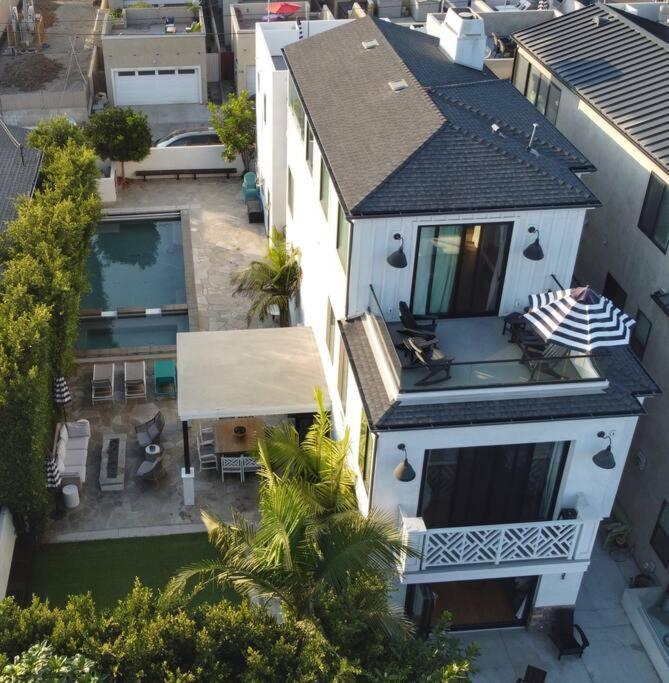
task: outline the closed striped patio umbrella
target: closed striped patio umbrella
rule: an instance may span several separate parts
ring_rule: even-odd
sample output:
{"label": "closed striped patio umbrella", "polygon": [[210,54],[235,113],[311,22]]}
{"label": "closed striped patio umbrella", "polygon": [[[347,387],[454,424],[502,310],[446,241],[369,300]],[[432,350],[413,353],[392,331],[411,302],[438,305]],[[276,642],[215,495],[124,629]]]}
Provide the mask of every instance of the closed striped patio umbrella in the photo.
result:
{"label": "closed striped patio umbrella", "polygon": [[52,453],[47,452],[45,458],[46,486],[48,490],[57,490],[61,488],[62,484],[62,477],[56,461]]}
{"label": "closed striped patio umbrella", "polygon": [[72,401],[72,397],[66,380],[62,375],[54,378],[53,392],[54,402],[62,407],[64,420],[67,420],[67,418],[64,407]]}
{"label": "closed striped patio umbrella", "polygon": [[533,326],[539,336],[547,343],[553,343],[587,353],[599,348],[628,345],[630,340],[631,329],[635,323],[634,319],[622,312],[612,301],[586,286],[531,295],[529,311],[523,315]]}

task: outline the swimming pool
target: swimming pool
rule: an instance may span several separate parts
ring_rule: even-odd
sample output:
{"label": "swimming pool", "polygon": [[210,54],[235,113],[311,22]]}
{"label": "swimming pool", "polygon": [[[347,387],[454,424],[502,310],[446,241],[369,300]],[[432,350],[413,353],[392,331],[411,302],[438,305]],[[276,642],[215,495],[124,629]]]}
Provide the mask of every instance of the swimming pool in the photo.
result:
{"label": "swimming pool", "polygon": [[93,237],[88,263],[89,282],[91,289],[81,300],[81,308],[111,311],[121,308],[157,308],[169,304],[186,304],[186,297],[181,220],[179,214],[159,214],[148,216],[125,216],[103,219]]}
{"label": "swimming pool", "polygon": [[[116,216],[102,220],[92,239],[91,252],[88,260],[89,292],[82,297],[77,349],[130,348],[176,344],[176,333],[189,330],[186,302],[185,274],[181,219],[178,213]],[[163,311],[163,315],[143,315],[145,309],[153,309],[152,313]],[[101,317],[101,311],[114,312]]]}

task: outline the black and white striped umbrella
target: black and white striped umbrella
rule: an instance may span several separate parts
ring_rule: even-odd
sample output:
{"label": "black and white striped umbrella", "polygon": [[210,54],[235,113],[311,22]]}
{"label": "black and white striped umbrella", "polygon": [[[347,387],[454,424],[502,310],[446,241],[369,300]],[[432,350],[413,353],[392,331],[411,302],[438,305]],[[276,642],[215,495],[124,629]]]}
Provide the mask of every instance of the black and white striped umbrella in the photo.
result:
{"label": "black and white striped umbrella", "polygon": [[53,394],[55,403],[59,405],[63,406],[71,402],[72,400],[71,394],[66,379],[62,376],[54,378]]}
{"label": "black and white striped umbrella", "polygon": [[60,489],[62,485],[62,481],[61,474],[55,459],[52,453],[47,452],[45,456],[45,460],[46,486],[48,490],[53,490]]}
{"label": "black and white striped umbrella", "polygon": [[634,319],[624,313],[608,299],[586,286],[582,287],[531,295],[529,310],[524,316],[533,326],[538,334],[545,342],[557,344],[587,353],[599,348],[625,345],[629,343],[632,327],[635,323]]}

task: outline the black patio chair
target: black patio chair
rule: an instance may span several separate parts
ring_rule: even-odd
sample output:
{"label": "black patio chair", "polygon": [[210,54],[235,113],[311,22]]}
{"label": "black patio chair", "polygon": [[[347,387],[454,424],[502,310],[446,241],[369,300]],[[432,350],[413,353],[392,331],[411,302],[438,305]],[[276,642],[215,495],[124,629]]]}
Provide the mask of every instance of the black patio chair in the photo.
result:
{"label": "black patio chair", "polygon": [[161,411],[158,411],[155,416],[148,421],[135,427],[136,437],[139,444],[143,448],[152,444],[156,444],[159,442],[161,434],[165,426],[165,420]]}
{"label": "black patio chair", "polygon": [[528,665],[526,669],[525,673],[523,677],[517,679],[517,683],[544,683],[547,675],[546,671],[537,667],[531,666],[533,665]]}
{"label": "black patio chair", "polygon": [[437,319],[432,317],[425,317],[420,323],[414,316],[406,302],[400,300],[399,305],[400,319],[404,328],[410,332],[416,332],[420,334],[413,336],[419,336],[428,333],[434,335],[436,330]]}
{"label": "black patio chair", "polygon": [[[589,642],[583,630],[579,625],[574,623],[574,610],[570,608],[557,610],[550,635],[552,641],[558,650],[558,660],[564,655],[577,655],[581,658],[584,650],[589,646]],[[579,638],[575,637],[577,633]]]}
{"label": "black patio chair", "polygon": [[553,376],[557,379],[563,379],[563,376],[558,373],[555,368],[560,363],[569,355],[569,349],[555,344],[542,345],[526,344],[520,344],[523,353],[521,362],[526,364],[530,369],[530,379],[534,379],[539,370],[545,373]]}
{"label": "black patio chair", "polygon": [[445,381],[450,379],[450,370],[453,359],[445,356],[435,343],[424,345],[421,341],[409,336],[404,342],[406,348],[411,356],[412,363],[420,365],[428,370],[428,374],[414,384],[417,386],[427,386]]}

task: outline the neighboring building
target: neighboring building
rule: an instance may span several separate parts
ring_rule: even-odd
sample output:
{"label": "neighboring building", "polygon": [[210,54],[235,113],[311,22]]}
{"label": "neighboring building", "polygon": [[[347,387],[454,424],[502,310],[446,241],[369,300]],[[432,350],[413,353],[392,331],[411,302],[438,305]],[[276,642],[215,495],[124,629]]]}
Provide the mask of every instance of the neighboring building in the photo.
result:
{"label": "neighboring building", "polygon": [[9,136],[0,124],[0,232],[2,231],[6,222],[14,218],[15,214],[14,206],[17,196],[22,195],[32,196],[38,179],[41,159],[41,152],[27,146],[27,130],[13,126],[8,126]]}
{"label": "neighboring building", "polygon": [[288,92],[288,71],[281,49],[296,41],[313,36],[347,22],[331,20],[327,21],[289,22],[256,22],[255,42],[257,91],[256,96],[256,163],[258,182],[262,195],[267,230],[274,226],[282,230],[286,223],[286,191],[287,142],[285,135],[277,135],[276,131],[286,131]]}
{"label": "neighboring building", "polygon": [[[644,397],[658,391],[634,355],[626,347],[595,358],[574,354],[532,365],[502,332],[505,314],[524,309],[529,295],[570,283],[586,213],[600,203],[578,176],[594,170],[592,164],[512,87],[483,67],[486,40],[481,20],[449,12],[439,38],[366,17],[283,48],[289,79],[287,131],[280,127],[273,134],[287,137],[286,237],[302,251],[303,281],[296,320],[313,328],[323,361],[337,433],[350,430],[360,509],[375,506],[397,519],[407,539],[422,550],[422,559],[405,561],[396,597],[416,621],[430,625],[445,607],[453,612],[456,627],[485,627],[524,623],[557,606],[574,604],[589,561],[599,522],[610,513]],[[440,349],[453,360],[450,371],[425,384],[428,372],[402,355],[398,304],[405,300],[416,315],[435,314]],[[604,447],[599,432],[613,433],[614,469],[599,469],[591,458]],[[538,227],[545,258],[531,261],[522,254],[537,235],[528,229]],[[416,478],[400,482],[393,471],[403,460],[402,443]],[[394,268],[387,260],[403,241],[406,268]]]}
{"label": "neighboring building", "polygon": [[107,14],[103,27],[101,40],[108,97],[111,104],[116,106],[137,105],[195,103],[207,103],[207,54],[204,15],[201,7],[195,30],[191,30],[194,23],[193,16],[185,5],[170,5],[165,7],[123,9],[121,18],[115,20]]}
{"label": "neighboring building", "polygon": [[[632,347],[662,388],[669,388],[669,293],[669,172],[669,6],[663,3],[637,3],[624,6],[634,15],[606,6],[594,6],[515,35],[519,45],[514,80],[518,88],[540,103],[551,99],[557,127],[595,163],[599,171],[585,180],[601,200],[604,206],[589,215],[575,270],[576,277],[598,288],[637,320]],[[637,561],[665,585],[669,579],[669,468],[665,430],[669,407],[666,397],[648,404],[648,414],[640,421],[618,498],[632,525],[632,543]]]}

